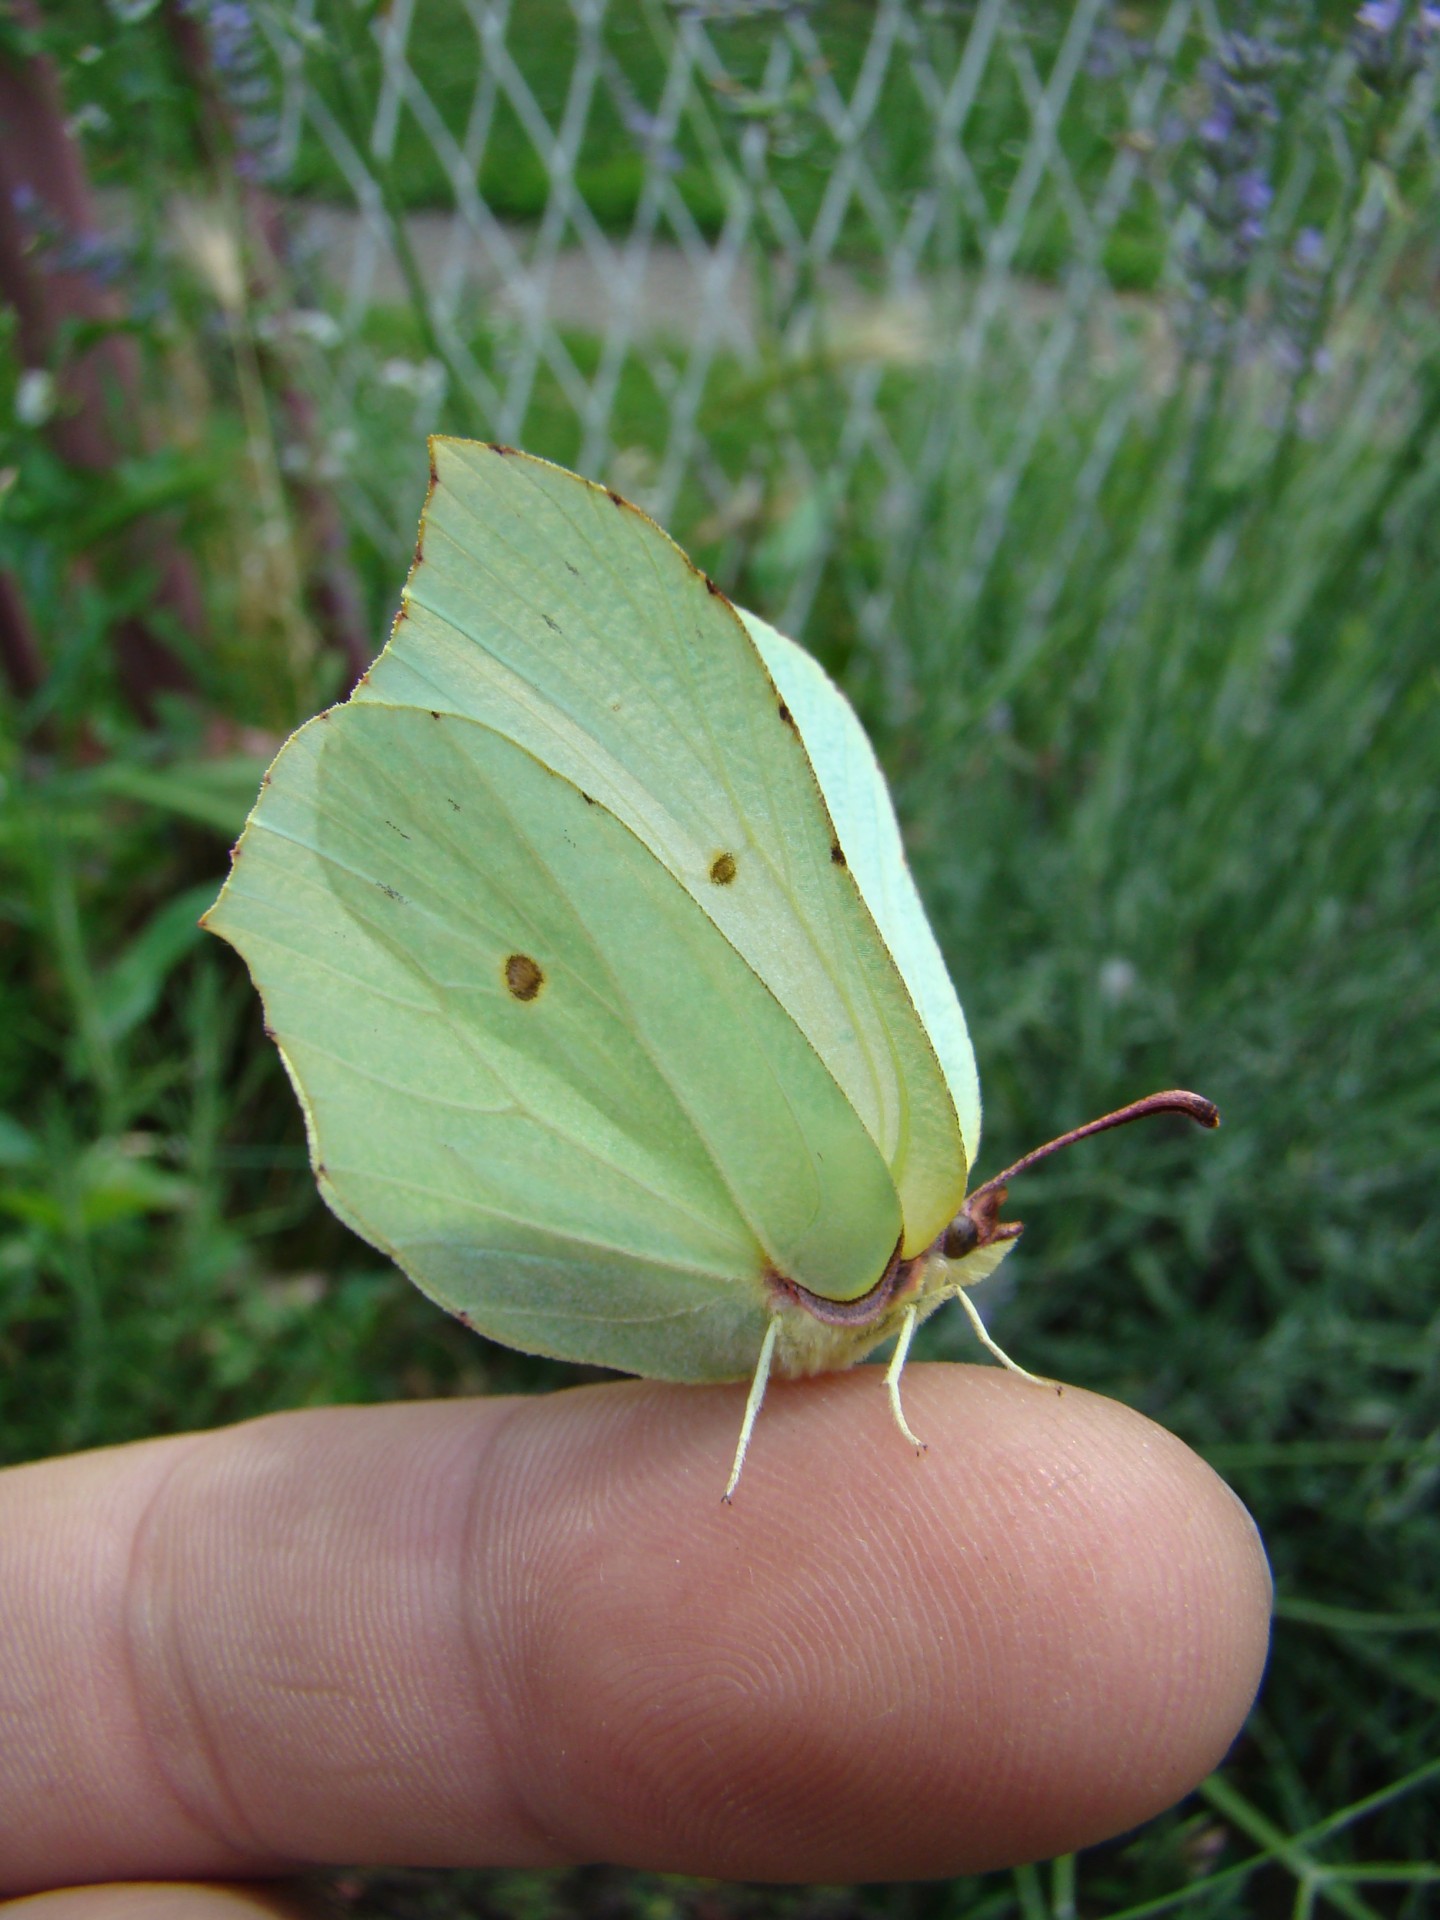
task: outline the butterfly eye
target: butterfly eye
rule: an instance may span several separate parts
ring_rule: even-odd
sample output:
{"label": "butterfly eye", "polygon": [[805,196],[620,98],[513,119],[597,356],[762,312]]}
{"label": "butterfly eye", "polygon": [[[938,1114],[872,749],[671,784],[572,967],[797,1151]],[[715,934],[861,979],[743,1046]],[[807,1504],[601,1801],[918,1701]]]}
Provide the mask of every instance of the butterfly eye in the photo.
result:
{"label": "butterfly eye", "polygon": [[979,1243],[979,1230],[973,1219],[963,1211],[947,1228],[943,1236],[941,1250],[945,1257],[952,1260],[959,1259],[974,1251]]}

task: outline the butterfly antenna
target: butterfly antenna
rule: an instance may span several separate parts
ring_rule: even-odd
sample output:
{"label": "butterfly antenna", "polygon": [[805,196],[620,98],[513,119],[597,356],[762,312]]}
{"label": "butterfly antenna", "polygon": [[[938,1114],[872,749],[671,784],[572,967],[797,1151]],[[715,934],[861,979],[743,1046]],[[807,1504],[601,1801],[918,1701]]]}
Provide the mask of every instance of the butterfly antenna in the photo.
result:
{"label": "butterfly antenna", "polygon": [[1203,1096],[1184,1090],[1168,1090],[1147,1096],[1066,1133],[1031,1151],[976,1190],[973,1199],[1004,1184],[1059,1151],[1087,1137],[1160,1114],[1178,1113],[1209,1129],[1219,1127],[1220,1117],[1217,1107]]}
{"label": "butterfly antenna", "polygon": [[746,1404],[737,1448],[729,1480],[722,1498],[725,1504],[730,1504],[737,1486],[755,1424],[764,1397],[779,1328],[779,1315],[772,1315],[761,1348]]}
{"label": "butterfly antenna", "polygon": [[[1053,1139],[1019,1159],[969,1195],[961,1211],[940,1236],[935,1248],[950,1260],[959,1261],[981,1248],[1017,1238],[1024,1229],[1019,1221],[1001,1222],[998,1217],[1010,1180],[1078,1140],[1154,1115],[1178,1113],[1207,1128],[1219,1127],[1220,1119],[1217,1107],[1203,1096],[1184,1090],[1168,1090],[1145,1097]],[[1036,1385],[1049,1384],[1011,1360],[990,1335],[966,1289],[967,1283],[963,1278],[952,1288],[982,1345],[1006,1368]]]}
{"label": "butterfly antenna", "polygon": [[1028,1153],[970,1193],[961,1212],[942,1237],[942,1250],[953,1259],[995,1240],[1016,1238],[1022,1229],[1020,1222],[999,1222],[997,1215],[1010,1181],[1057,1152],[1087,1137],[1150,1117],[1169,1113],[1179,1114],[1210,1130],[1220,1125],[1219,1109],[1207,1098],[1186,1090],[1175,1089],[1154,1093],[1065,1133]]}

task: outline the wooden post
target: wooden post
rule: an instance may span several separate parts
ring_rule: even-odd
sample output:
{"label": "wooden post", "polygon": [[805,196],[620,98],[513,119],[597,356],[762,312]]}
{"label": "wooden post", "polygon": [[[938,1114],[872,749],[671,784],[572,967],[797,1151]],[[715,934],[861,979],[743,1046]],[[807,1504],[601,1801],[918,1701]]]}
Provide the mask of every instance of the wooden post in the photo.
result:
{"label": "wooden post", "polygon": [[[58,405],[47,430],[59,455],[79,469],[108,470],[135,442],[140,400],[140,362],[135,342],[104,328],[124,317],[119,299],[89,274],[48,258],[44,231],[84,237],[97,227],[93,203],[78,147],[67,130],[59,84],[53,65],[38,45],[24,54],[0,50],[0,296],[15,309],[20,350],[28,367],[55,373]],[[194,635],[203,627],[203,602],[190,558],[174,547],[163,522],[139,523],[123,536],[132,565],[157,570],[156,621],[135,614],[118,622],[114,635],[120,685],[140,718],[153,721],[157,694],[191,690],[190,676],[157,630],[168,620]],[[17,589],[0,603],[0,623],[5,626],[4,668],[18,694],[39,663],[25,617]],[[65,328],[89,322],[103,329],[99,338],[83,350],[60,357]],[[21,28],[36,32],[37,16],[29,0],[19,0],[14,12]]]}

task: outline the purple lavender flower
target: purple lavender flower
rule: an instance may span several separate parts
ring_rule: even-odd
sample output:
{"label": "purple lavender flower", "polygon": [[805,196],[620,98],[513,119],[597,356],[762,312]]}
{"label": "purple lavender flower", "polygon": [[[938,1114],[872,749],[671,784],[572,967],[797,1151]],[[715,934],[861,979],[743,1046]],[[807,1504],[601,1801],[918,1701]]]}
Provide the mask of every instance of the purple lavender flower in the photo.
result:
{"label": "purple lavender flower", "polygon": [[1230,139],[1234,131],[1235,123],[1234,109],[1230,101],[1222,96],[1214,101],[1209,113],[1199,126],[1198,133],[1202,143],[1208,146],[1223,147]]}
{"label": "purple lavender flower", "polygon": [[1266,237],[1274,194],[1271,177],[1275,132],[1280,116],[1276,77],[1294,55],[1276,40],[1258,33],[1228,32],[1221,37],[1199,71],[1204,90],[1193,125],[1193,162],[1187,181],[1187,197],[1203,218],[1186,242],[1178,261],[1188,294],[1187,330],[1192,349],[1206,359],[1227,352],[1245,325],[1245,285],[1251,263]]}
{"label": "purple lavender flower", "polygon": [[1324,348],[1315,345],[1315,324],[1328,254],[1326,238],[1317,228],[1306,226],[1296,233],[1276,283],[1276,302],[1269,346],[1278,367],[1294,380],[1309,370],[1322,372],[1327,362]]}
{"label": "purple lavender flower", "polygon": [[275,144],[278,122],[273,110],[273,83],[253,11],[247,0],[184,0],[186,11],[204,28],[217,81],[233,118],[239,150],[235,163],[242,178],[265,179],[275,172]]}
{"label": "purple lavender flower", "polygon": [[1257,170],[1251,170],[1239,175],[1235,182],[1235,194],[1237,205],[1248,218],[1259,218],[1267,211],[1273,198],[1273,191],[1267,179]]}
{"label": "purple lavender flower", "polygon": [[215,0],[207,9],[196,9],[204,13],[211,38],[212,55],[216,67],[222,74],[250,64],[254,24],[249,8],[239,0]]}
{"label": "purple lavender flower", "polygon": [[1118,24],[1102,21],[1094,30],[1085,57],[1085,70],[1093,78],[1106,81],[1130,72],[1149,54],[1149,44]]}
{"label": "purple lavender flower", "polygon": [[1421,70],[1429,53],[1440,43],[1440,5],[1428,0],[1411,13],[1402,0],[1368,0],[1356,12],[1352,44],[1358,75],[1373,91],[1383,95],[1398,92]]}
{"label": "purple lavender flower", "polygon": [[1312,274],[1320,271],[1324,264],[1327,251],[1324,238],[1318,229],[1307,225],[1296,234],[1292,247],[1292,262],[1301,272]]}
{"label": "purple lavender flower", "polygon": [[1239,217],[1235,230],[1237,236],[1247,248],[1253,249],[1263,237],[1265,228],[1264,216],[1273,200],[1273,191],[1267,179],[1257,170],[1250,170],[1235,177],[1232,190],[1235,207]]}
{"label": "purple lavender flower", "polygon": [[[1230,81],[1240,87],[1265,87],[1285,61],[1285,53],[1276,43],[1255,35],[1236,32],[1226,36],[1220,55],[1220,63]],[[1273,96],[1266,94],[1263,100],[1272,118],[1275,111]]]}
{"label": "purple lavender flower", "polygon": [[1205,215],[1206,225],[1184,265],[1200,306],[1209,304],[1222,287],[1234,287],[1262,239],[1273,194],[1268,172],[1274,127],[1279,115],[1273,79],[1287,56],[1282,48],[1254,34],[1229,33],[1201,69],[1208,93],[1195,132],[1203,160],[1193,180],[1192,197]]}
{"label": "purple lavender flower", "polygon": [[24,227],[30,244],[50,272],[87,279],[99,289],[110,289],[124,282],[127,290],[133,286],[137,273],[137,258],[133,241],[98,230],[84,231],[71,226],[26,183],[12,192],[12,204]]}

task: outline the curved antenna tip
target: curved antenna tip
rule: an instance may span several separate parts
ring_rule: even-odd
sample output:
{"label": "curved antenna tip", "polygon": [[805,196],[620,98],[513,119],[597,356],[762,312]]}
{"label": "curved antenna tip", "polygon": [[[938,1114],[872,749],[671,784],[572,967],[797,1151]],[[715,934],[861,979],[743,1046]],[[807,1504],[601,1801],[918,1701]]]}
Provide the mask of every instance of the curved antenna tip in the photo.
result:
{"label": "curved antenna tip", "polygon": [[976,1189],[967,1200],[963,1214],[977,1225],[984,1219],[981,1243],[996,1236],[995,1212],[1003,1195],[999,1192],[1010,1180],[1061,1150],[1085,1138],[1142,1119],[1170,1113],[1181,1115],[1210,1130],[1220,1126],[1220,1112],[1212,1101],[1189,1090],[1173,1089],[1154,1093],[1066,1133],[1027,1154]]}
{"label": "curved antenna tip", "polygon": [[1172,1110],[1183,1113],[1200,1125],[1208,1129],[1217,1129],[1221,1124],[1221,1114],[1215,1103],[1200,1095],[1184,1090],[1175,1090],[1171,1093],[1154,1096],[1155,1111],[1164,1111],[1163,1101],[1171,1103]]}

